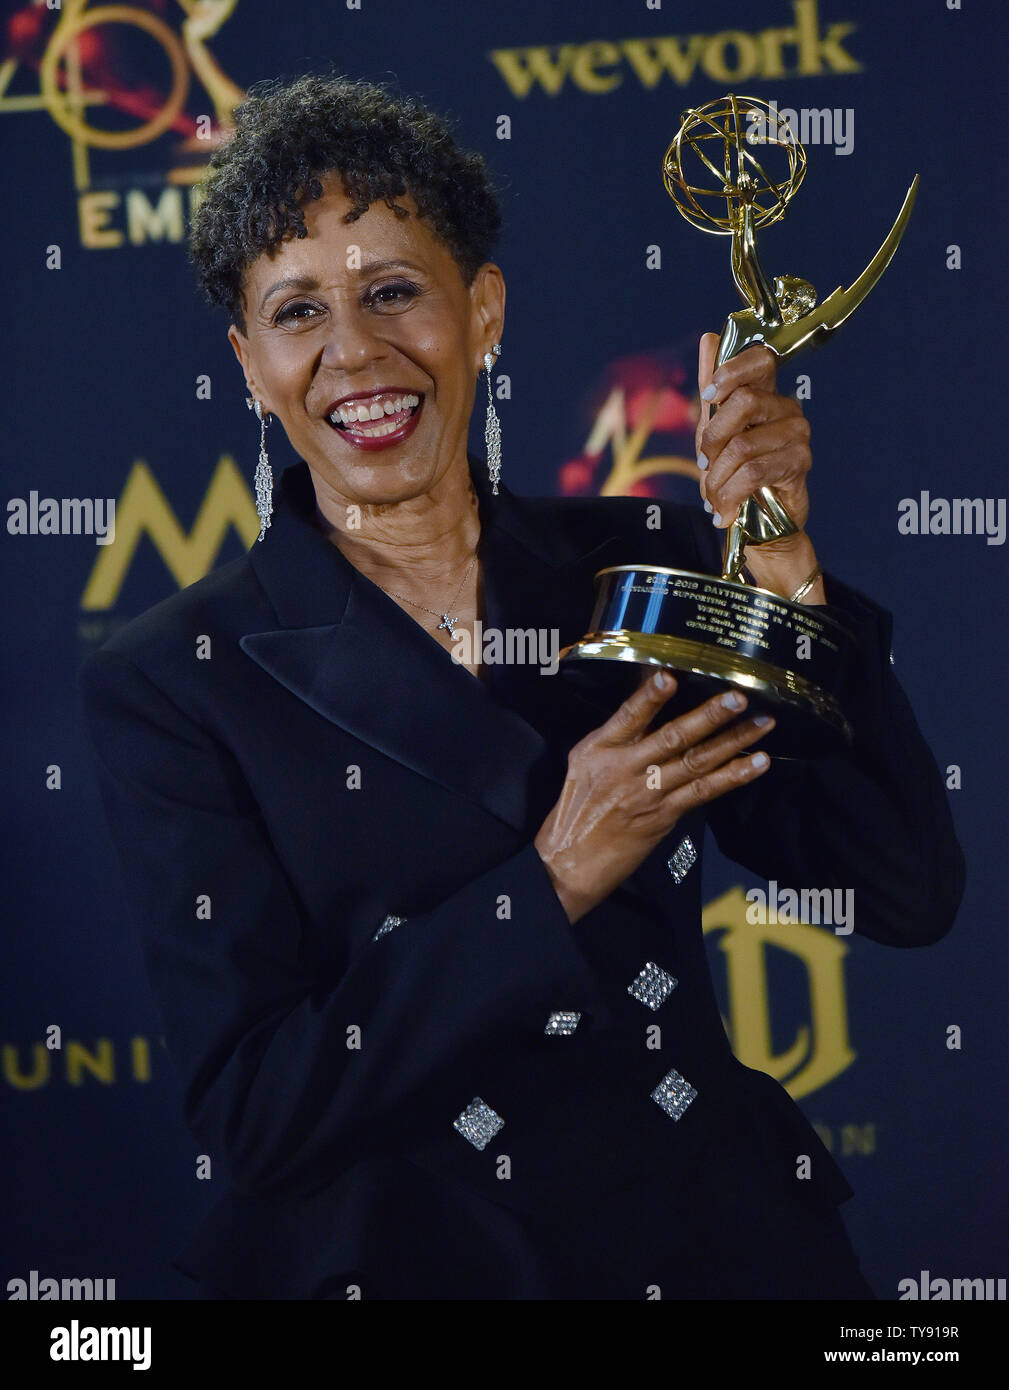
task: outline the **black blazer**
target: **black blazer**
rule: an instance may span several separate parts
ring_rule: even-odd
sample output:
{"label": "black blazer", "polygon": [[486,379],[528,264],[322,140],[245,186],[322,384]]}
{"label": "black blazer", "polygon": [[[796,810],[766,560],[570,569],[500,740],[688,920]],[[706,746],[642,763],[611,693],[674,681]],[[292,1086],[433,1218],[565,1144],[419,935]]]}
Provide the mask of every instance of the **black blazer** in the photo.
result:
{"label": "black blazer", "polygon": [[[666,1296],[865,1296],[836,1208],[852,1190],[784,1088],[734,1060],[720,1018],[702,942],[699,860],[675,883],[666,861],[687,836],[700,856],[706,823],[724,852],[755,873],[785,885],[854,888],[859,933],[895,947],[930,943],[951,927],[965,874],[939,774],[890,665],[890,615],[828,573],[830,608],[856,629],[860,658],[845,701],[857,737],[850,755],[775,765],[757,782],[687,816],[624,886],[571,927],[532,842],[561,787],[568,748],[614,708],[613,696],[532,666],[490,666],[490,687],[476,680],[314,528],[311,475],[301,462],[285,470],[265,540],[129,623],[82,663],[80,686],[104,804],[170,1052],[185,1079],[185,1118],[225,1195],[176,1264],[215,1296],[342,1298],[357,1284],[365,1297],[642,1297],[655,1285]],[[661,529],[646,527],[644,500],[492,498],[480,461],[470,460],[481,508],[486,627],[558,629],[561,646],[583,634],[591,610],[593,573],[607,563],[652,562],[717,573],[720,540],[699,508],[663,503]],[[654,1010],[627,989],[649,962],[678,982]],[[677,1119],[652,1096],[670,1074],[685,1102]],[[495,1134],[454,1124],[473,1103]],[[574,1032],[545,1032],[550,1016],[579,1013]],[[799,1154],[812,1158],[811,1178],[796,1178]]]}

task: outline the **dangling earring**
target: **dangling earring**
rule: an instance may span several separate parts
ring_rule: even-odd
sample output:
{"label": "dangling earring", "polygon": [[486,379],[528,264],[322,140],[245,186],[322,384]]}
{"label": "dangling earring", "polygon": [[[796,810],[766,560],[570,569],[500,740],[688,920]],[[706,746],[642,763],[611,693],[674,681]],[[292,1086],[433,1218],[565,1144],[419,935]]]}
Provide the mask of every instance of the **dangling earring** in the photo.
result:
{"label": "dangling earring", "polygon": [[254,409],[257,417],[261,423],[260,450],[255,476],[256,506],[261,522],[261,529],[257,539],[261,542],[265,534],[265,530],[271,525],[273,476],[269,463],[265,440],[266,428],[272,417],[270,412],[264,412],[258,399],[246,397],[247,408]]}
{"label": "dangling earring", "polygon": [[501,344],[497,343],[484,356],[483,361],[487,378],[488,398],[485,431],[485,437],[488,471],[494,496],[498,494],[498,485],[501,469],[501,437],[500,422],[494,405],[491,384],[491,374],[496,358],[501,352]]}

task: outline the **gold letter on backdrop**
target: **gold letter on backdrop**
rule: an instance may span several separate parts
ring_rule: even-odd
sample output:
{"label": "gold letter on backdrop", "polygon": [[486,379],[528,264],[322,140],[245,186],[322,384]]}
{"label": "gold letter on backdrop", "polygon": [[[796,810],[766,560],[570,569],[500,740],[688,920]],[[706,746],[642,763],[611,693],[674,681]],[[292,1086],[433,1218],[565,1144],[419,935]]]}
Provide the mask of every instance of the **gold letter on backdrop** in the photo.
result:
{"label": "gold letter on backdrop", "polygon": [[[845,1070],[857,1056],[849,1042],[842,962],[849,948],[833,934],[807,925],[749,924],[746,919],[746,899],[742,886],[736,886],[705,906],[702,918],[703,930],[723,933],[717,942],[726,959],[729,1014],[728,1030],[734,1053],[744,1065],[764,1071],[783,1084],[794,1100],[815,1091]],[[781,1054],[773,1051],[766,955],[768,946],[790,952],[801,960],[807,972],[810,1023],[799,1027],[794,1043]]]}

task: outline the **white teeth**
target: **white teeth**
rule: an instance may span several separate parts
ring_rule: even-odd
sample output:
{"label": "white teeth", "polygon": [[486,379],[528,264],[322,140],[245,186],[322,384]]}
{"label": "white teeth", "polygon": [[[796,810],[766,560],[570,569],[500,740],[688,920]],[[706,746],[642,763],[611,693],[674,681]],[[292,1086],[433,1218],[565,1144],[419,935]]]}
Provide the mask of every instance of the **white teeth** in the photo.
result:
{"label": "white teeth", "polygon": [[400,423],[388,422],[368,430],[367,433],[369,437],[378,437],[392,433],[400,428]]}
{"label": "white teeth", "polygon": [[[405,409],[411,409],[419,404],[419,396],[409,393],[401,397],[392,398],[388,397],[375,399],[368,404],[358,404],[352,401],[338,408],[328,417],[333,424],[340,423],[346,426],[352,426],[362,423],[383,420],[385,416],[401,413]],[[380,426],[366,431],[369,435],[380,435],[389,433],[394,426],[389,429]]]}

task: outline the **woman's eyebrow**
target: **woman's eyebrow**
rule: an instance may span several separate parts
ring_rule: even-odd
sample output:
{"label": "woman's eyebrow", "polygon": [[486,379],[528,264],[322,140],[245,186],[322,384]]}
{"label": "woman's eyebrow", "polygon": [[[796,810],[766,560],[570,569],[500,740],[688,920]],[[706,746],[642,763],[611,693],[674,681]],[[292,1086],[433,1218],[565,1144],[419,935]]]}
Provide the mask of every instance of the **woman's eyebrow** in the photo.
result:
{"label": "woman's eyebrow", "polygon": [[[320,282],[313,276],[290,276],[277,281],[267,289],[262,298],[260,305],[261,310],[273,295],[285,289],[296,289],[307,292],[320,288]],[[357,268],[357,274],[364,276],[373,275],[393,268],[407,268],[423,272],[424,266],[406,259],[395,258],[383,260],[370,261]]]}
{"label": "woman's eyebrow", "polygon": [[362,265],[359,270],[360,275],[370,275],[396,268],[407,268],[419,271],[423,271],[425,267],[408,259],[395,258],[384,260],[372,261]]}
{"label": "woman's eyebrow", "polygon": [[262,309],[271,297],[282,290],[294,288],[304,291],[308,291],[319,288],[319,282],[312,276],[290,276],[277,281],[266,290],[260,302],[260,309]]}

